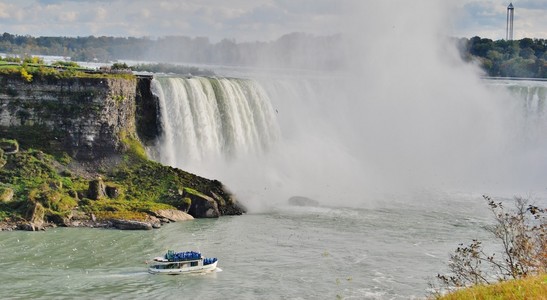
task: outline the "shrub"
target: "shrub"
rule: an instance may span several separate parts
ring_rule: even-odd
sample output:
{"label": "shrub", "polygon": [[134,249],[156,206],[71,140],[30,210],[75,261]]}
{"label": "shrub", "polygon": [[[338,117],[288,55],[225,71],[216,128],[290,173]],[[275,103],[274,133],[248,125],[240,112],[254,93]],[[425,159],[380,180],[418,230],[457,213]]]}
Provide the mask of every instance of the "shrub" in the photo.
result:
{"label": "shrub", "polygon": [[23,58],[23,63],[32,64],[44,64],[44,60],[42,58],[35,56],[28,56]]}
{"label": "shrub", "polygon": [[22,78],[28,82],[31,82],[33,77],[32,75],[27,72],[26,68],[21,68],[20,73]]}
{"label": "shrub", "polygon": [[3,58],[3,61],[9,62],[20,63],[21,61],[22,60],[18,57],[14,56],[9,57],[11,56],[7,56]]}
{"label": "shrub", "polygon": [[[451,289],[514,279],[524,278],[530,275],[543,274],[547,272],[547,225],[545,213],[545,209],[529,204],[527,200],[519,197],[515,198],[515,208],[511,211],[507,211],[501,202],[496,202],[487,196],[483,196],[493,214],[495,223],[487,229],[501,245],[501,251],[500,255],[486,253],[481,242],[474,239],[468,246],[461,244],[450,257],[449,268],[452,274],[448,275],[436,275],[444,289]],[[436,293],[440,293],[440,289],[436,287]]]}
{"label": "shrub", "polygon": [[127,70],[131,68],[125,63],[114,63],[111,67],[112,70]]}
{"label": "shrub", "polygon": [[67,61],[56,61],[52,63],[52,66],[69,67],[76,68],[80,68],[80,65],[75,62]]}

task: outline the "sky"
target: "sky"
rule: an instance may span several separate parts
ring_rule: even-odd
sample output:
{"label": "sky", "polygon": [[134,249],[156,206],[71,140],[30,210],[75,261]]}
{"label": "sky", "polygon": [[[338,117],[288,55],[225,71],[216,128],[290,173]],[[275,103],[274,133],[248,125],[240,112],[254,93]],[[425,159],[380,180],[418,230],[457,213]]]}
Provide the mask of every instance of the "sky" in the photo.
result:
{"label": "sky", "polygon": [[[270,41],[290,32],[303,32],[318,35],[326,35],[339,33],[340,23],[345,21],[348,14],[352,14],[352,3],[358,2],[374,8],[374,1],[364,0],[153,0],[0,0],[0,33],[5,32],[20,35],[43,36],[110,36],[159,37],[172,35],[197,36],[209,37],[213,41],[218,41],[224,38],[234,39],[238,41]],[[453,1],[455,8],[450,12],[453,18],[447,30],[447,35],[459,37],[469,37],[478,36],[494,39],[501,39],[505,37],[506,20],[506,11],[509,1],[501,0],[462,0]],[[513,1],[515,7],[514,36],[516,40],[526,37],[539,38],[547,38],[547,0],[517,0]]]}

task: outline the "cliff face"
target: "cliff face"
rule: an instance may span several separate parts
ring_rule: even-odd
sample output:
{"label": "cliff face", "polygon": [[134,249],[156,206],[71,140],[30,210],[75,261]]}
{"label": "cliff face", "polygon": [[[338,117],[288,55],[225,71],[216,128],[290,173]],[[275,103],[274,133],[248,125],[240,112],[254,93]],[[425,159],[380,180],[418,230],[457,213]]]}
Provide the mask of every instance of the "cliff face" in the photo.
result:
{"label": "cliff face", "polygon": [[161,133],[161,124],[159,120],[159,100],[157,96],[152,93],[152,77],[139,77],[137,81],[136,96],[136,129],[141,142],[146,146],[153,145]]}
{"label": "cliff face", "polygon": [[[65,152],[76,159],[89,160],[104,157],[124,149],[124,145],[120,139],[126,136],[136,138],[136,106],[137,82],[137,78],[71,78],[42,80],[36,79],[31,84],[19,78],[1,77],[0,82],[0,136],[19,140],[22,146],[33,146],[38,145],[54,152]],[[138,103],[146,103],[151,99],[141,96]],[[154,138],[149,135],[148,139]]]}
{"label": "cliff face", "polygon": [[[160,133],[158,125],[158,99],[151,92],[152,77],[139,77],[127,76],[95,78],[36,78],[30,83],[17,76],[0,75],[0,227],[33,230],[52,224],[63,226],[120,226],[126,229],[127,224],[119,220],[144,221],[143,229],[155,227],[172,220],[158,212],[169,210],[179,210],[198,218],[241,214],[246,211],[220,182],[203,178],[178,169],[165,166],[147,159],[142,146],[154,143]],[[20,152],[17,141],[22,145]]]}

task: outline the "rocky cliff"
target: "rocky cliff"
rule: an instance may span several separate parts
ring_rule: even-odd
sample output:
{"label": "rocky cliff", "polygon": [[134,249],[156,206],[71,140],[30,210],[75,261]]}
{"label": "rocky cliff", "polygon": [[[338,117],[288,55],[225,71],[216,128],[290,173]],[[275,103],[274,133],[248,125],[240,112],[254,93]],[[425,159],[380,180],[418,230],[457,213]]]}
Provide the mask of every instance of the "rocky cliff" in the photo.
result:
{"label": "rocky cliff", "polygon": [[53,152],[62,151],[77,159],[90,160],[106,156],[123,150],[124,146],[120,139],[125,135],[134,135],[136,131],[136,110],[137,78],[74,78],[41,80],[37,79],[30,83],[13,77],[4,76],[0,78],[0,132],[3,136],[19,140],[22,146],[40,147]]}
{"label": "rocky cliff", "polygon": [[[51,224],[67,226],[108,224],[121,228],[135,228],[135,222],[145,222],[142,228],[147,229],[172,219],[163,216],[160,211],[177,211],[197,217],[215,217],[231,214],[242,214],[244,210],[220,182],[204,178],[148,160],[142,144],[152,144],[161,132],[158,126],[157,100],[150,90],[151,77],[124,76],[96,76],[92,78],[35,78],[31,83],[16,76],[0,75],[0,192],[3,196],[0,202],[0,222],[15,224],[20,228],[32,230]],[[11,151],[15,144],[22,150]]]}

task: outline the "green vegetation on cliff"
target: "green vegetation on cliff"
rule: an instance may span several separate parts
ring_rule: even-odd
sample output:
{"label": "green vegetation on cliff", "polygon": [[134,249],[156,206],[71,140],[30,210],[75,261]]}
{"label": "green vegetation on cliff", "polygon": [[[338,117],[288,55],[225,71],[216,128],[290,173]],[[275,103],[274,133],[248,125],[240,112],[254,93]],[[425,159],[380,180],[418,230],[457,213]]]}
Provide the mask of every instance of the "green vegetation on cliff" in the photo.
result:
{"label": "green vegetation on cliff", "polygon": [[129,72],[112,72],[98,71],[81,67],[77,63],[71,62],[57,61],[50,65],[44,63],[41,58],[29,56],[22,59],[15,57],[0,57],[0,74],[15,76],[20,77],[27,82],[31,82],[37,77],[43,80],[51,78],[57,79],[66,78],[134,78],[134,75]]}
{"label": "green vegetation on cliff", "polygon": [[[178,169],[165,166],[147,159],[143,155],[144,151],[141,146],[130,145],[120,161],[110,159],[102,165],[97,165],[97,172],[91,173],[83,169],[81,164],[66,157],[57,158],[36,149],[23,149],[13,153],[6,151],[13,148],[6,146],[17,142],[3,139],[0,143],[3,147],[0,158],[6,162],[0,169],[0,221],[15,223],[31,222],[36,224],[47,223],[70,226],[74,216],[83,214],[94,217],[99,222],[114,219],[149,221],[156,211],[169,209],[189,211],[192,201],[188,196],[188,192],[198,190],[204,193],[212,192],[224,197],[229,196],[223,189],[219,182],[205,179]],[[236,205],[229,197],[230,205]]]}

